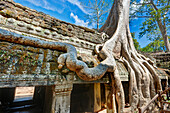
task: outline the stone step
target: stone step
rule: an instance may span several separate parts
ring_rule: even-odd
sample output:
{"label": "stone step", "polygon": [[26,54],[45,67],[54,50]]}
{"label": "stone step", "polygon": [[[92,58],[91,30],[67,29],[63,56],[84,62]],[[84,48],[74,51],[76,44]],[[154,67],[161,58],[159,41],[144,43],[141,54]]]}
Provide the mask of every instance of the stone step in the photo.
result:
{"label": "stone step", "polygon": [[38,107],[39,106],[31,105],[26,105],[18,107],[14,107],[1,111],[0,113],[42,113],[43,111],[41,110],[44,110]]}
{"label": "stone step", "polygon": [[9,111],[19,111],[29,109],[33,107],[35,107],[35,105],[31,104],[33,105],[26,105],[15,107],[11,107],[10,106]]}
{"label": "stone step", "polygon": [[19,101],[15,102],[8,106],[11,107],[18,107],[26,105],[32,105],[33,104],[33,100],[28,100],[24,101]]}
{"label": "stone step", "polygon": [[26,100],[24,101],[16,101],[15,103],[15,101],[11,104],[5,105],[7,106],[2,106],[2,111],[5,113],[9,113],[19,111],[30,109],[35,107],[36,106],[33,102],[33,100]]}

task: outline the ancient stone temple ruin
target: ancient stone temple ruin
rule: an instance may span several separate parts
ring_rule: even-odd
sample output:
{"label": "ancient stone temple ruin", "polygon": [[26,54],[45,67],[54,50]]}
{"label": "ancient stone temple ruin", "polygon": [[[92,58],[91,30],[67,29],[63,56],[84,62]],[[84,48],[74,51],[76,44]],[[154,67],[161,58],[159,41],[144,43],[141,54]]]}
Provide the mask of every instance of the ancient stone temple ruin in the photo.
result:
{"label": "ancient stone temple ruin", "polygon": [[[105,70],[105,66],[101,65],[99,60],[95,54],[93,56],[95,45],[104,43],[108,38],[107,36],[103,36],[95,30],[90,29],[65,22],[45,14],[21,5],[10,0],[1,0],[0,3],[0,102],[0,106],[8,106],[10,109],[10,105],[15,103],[13,101],[14,97],[15,87],[24,87],[31,86],[35,87],[34,96],[30,103],[34,105],[40,110],[39,113],[73,113],[98,112],[104,109],[108,112],[113,110],[115,106],[112,106],[110,99],[111,93],[110,78]],[[66,53],[70,53],[73,55],[69,58],[73,60],[75,56],[80,62],[79,66],[93,67],[99,65],[99,70],[93,73],[104,73],[104,76],[98,80],[93,81],[83,80],[78,77],[77,74],[81,74],[76,71],[72,71],[63,64],[63,57],[59,57]],[[122,63],[117,61],[117,65],[122,83],[125,90],[125,102],[129,103],[128,93],[129,82],[129,74],[125,67]],[[163,81],[167,79],[166,73],[160,70],[161,75],[160,77]],[[0,112],[5,112],[2,107],[0,107]]]}

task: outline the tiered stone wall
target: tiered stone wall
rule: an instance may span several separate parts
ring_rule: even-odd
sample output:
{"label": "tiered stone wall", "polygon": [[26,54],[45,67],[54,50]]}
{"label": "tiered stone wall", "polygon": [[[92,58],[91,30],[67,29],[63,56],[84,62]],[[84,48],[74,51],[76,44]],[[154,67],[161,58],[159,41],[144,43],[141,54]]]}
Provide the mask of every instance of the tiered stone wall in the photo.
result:
{"label": "tiered stone wall", "polygon": [[147,57],[148,57],[155,62],[156,66],[160,68],[169,69],[170,69],[170,52],[164,53],[166,52],[152,52],[150,53],[141,53],[143,54]]}
{"label": "tiered stone wall", "polygon": [[151,56],[156,59],[156,65],[161,68],[170,69],[170,52],[168,53],[152,53]]}
{"label": "tiered stone wall", "polygon": [[14,31],[27,36],[31,36],[36,37],[43,38],[47,40],[50,40],[64,42],[71,44],[78,48],[78,51],[81,52],[84,50],[89,51],[89,54],[91,51],[89,50],[93,50],[95,45],[103,42],[100,33],[96,32],[95,30],[89,29],[85,27],[77,26],[57,19],[41,12],[25,7],[20,4],[16,3],[11,0],[1,0],[0,3],[0,26]]}
{"label": "tiered stone wall", "polygon": [[148,57],[155,62],[155,64],[158,68],[156,70],[159,75],[161,79],[168,79],[168,78],[170,74],[170,54],[168,51],[167,53],[163,52],[154,52],[152,53],[142,53],[147,57]]}

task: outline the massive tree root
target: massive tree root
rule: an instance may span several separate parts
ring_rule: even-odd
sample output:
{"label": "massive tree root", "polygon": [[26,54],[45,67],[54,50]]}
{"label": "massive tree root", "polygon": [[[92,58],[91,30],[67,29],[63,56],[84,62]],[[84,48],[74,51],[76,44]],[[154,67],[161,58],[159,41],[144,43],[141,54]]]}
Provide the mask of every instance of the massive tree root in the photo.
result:
{"label": "massive tree root", "polygon": [[[100,32],[104,32],[110,36],[111,37],[103,46],[101,50],[98,54],[103,58],[110,55],[116,59],[124,63],[124,64],[129,72],[130,79],[129,88],[129,96],[131,108],[131,112],[134,112],[135,108],[143,106],[156,94],[158,90],[161,90],[161,84],[158,76],[154,69],[153,62],[142,55],[137,53],[136,49],[134,47],[131,35],[129,28],[129,10],[130,0],[115,0],[109,15],[106,21],[106,22],[100,30]],[[122,89],[122,85],[120,81],[120,78],[117,72],[117,68],[115,65],[115,71],[112,78],[116,78],[117,79],[112,79],[113,85],[119,86],[121,87],[116,87],[116,97],[118,105],[118,110],[119,112],[123,112],[124,104],[124,96]],[[98,51],[100,50],[95,50]]]}
{"label": "massive tree root", "polygon": [[[89,68],[82,62],[76,59],[76,56],[73,54],[67,53],[60,56],[59,60],[59,64],[60,64],[59,68],[63,68],[61,67],[66,64],[67,67],[73,71],[75,71],[80,78],[84,80],[88,80],[88,81],[100,79],[104,74],[106,72],[111,72],[110,76],[111,76],[112,81],[113,94],[115,95],[118,106],[118,110],[116,110],[120,113],[124,113],[125,100],[123,87],[120,79],[119,74],[116,63],[116,60],[123,62],[129,72],[129,94],[130,100],[131,112],[134,112],[135,109],[139,107],[145,106],[146,103],[156,94],[158,90],[161,90],[161,85],[160,80],[156,72],[152,61],[144,56],[138,53],[135,48],[133,42],[129,28],[129,10],[130,0],[115,0],[109,15],[104,25],[100,30],[100,32],[103,32],[109,35],[111,38],[102,45],[100,45],[96,46],[96,52],[103,60],[98,66],[93,68]],[[97,69],[102,70],[100,74],[99,74]]]}
{"label": "massive tree root", "polygon": [[[59,68],[63,68],[61,67],[66,64],[67,67],[73,71],[75,71],[80,78],[84,80],[88,80],[88,81],[100,79],[104,74],[106,72],[111,72],[110,77],[111,75],[112,83],[112,88],[114,88],[113,93],[116,97],[116,99],[118,106],[118,110],[116,110],[120,113],[124,112],[125,101],[124,92],[117,67],[116,64],[116,60],[123,62],[129,72],[129,94],[130,100],[131,112],[135,112],[134,111],[136,108],[144,106],[157,92],[159,90],[161,90],[161,85],[160,80],[156,72],[152,61],[144,56],[138,53],[135,48],[133,42],[129,28],[129,10],[130,0],[114,0],[114,3],[112,7],[109,15],[104,25],[100,30],[100,32],[103,32],[109,35],[111,38],[102,45],[98,45],[96,48],[97,53],[103,60],[98,66],[93,68],[89,68],[82,62],[76,59],[76,58],[75,54],[73,54],[67,53],[60,56],[59,60],[59,64],[60,64]],[[102,73],[98,73],[98,69],[101,70]]]}

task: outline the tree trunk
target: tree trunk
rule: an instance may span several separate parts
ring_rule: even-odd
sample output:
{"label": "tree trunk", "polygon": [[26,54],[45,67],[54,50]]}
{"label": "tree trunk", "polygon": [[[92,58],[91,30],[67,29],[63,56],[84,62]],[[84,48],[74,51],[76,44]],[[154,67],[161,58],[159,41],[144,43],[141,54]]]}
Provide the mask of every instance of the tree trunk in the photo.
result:
{"label": "tree trunk", "polygon": [[132,38],[129,27],[129,10],[130,0],[114,0],[114,2],[109,15],[105,23],[99,31],[108,34],[111,38],[103,44],[103,46],[97,44],[95,52],[104,60],[97,66],[92,68],[88,68],[88,67],[83,61],[77,60],[77,56],[75,48],[70,45],[56,43],[50,46],[54,49],[61,48],[66,49],[67,53],[60,55],[58,59],[59,66],[58,67],[60,70],[65,64],[71,71],[75,71],[78,76],[82,79],[87,81],[91,81],[99,79],[104,76],[106,72],[110,72],[111,79],[113,98],[115,94],[117,104],[117,108],[118,113],[123,113],[125,104],[124,90],[122,86],[116,62],[122,62],[126,66],[129,73],[129,95],[131,110],[130,112],[134,113],[137,108],[140,107],[145,106],[146,103],[154,97],[158,90],[161,90],[161,83],[158,75],[156,72],[152,61],[144,56],[140,54],[138,54],[134,46]]}
{"label": "tree trunk", "polygon": [[166,28],[166,26],[162,24],[160,17],[157,21],[158,25],[162,35],[166,49],[169,53],[170,51],[170,45],[167,33]]}
{"label": "tree trunk", "polygon": [[97,32],[99,29],[99,19],[97,19]]}
{"label": "tree trunk", "polygon": [[[116,69],[115,70],[110,76],[112,76],[112,84],[113,88],[116,88],[114,93],[115,93],[118,106],[118,112],[121,113],[123,112],[125,102],[124,97],[124,93],[122,85],[117,68],[116,64],[114,60],[120,61],[126,65],[127,69],[129,72],[130,82],[129,89],[130,93],[129,96],[131,108],[131,112],[134,112],[135,108],[144,106],[157,92],[159,90],[161,90],[161,85],[160,80],[153,66],[153,62],[144,56],[140,54],[138,54],[134,46],[129,27],[129,10],[130,0],[114,0],[114,3],[112,7],[109,15],[105,23],[101,28],[99,31],[101,32],[105,32],[107,34],[111,37],[108,41],[105,42],[102,48],[99,53],[98,53],[100,57],[104,59],[107,57],[113,58],[113,62]],[[110,61],[108,61],[108,65]],[[98,51],[100,50],[95,50]]]}

